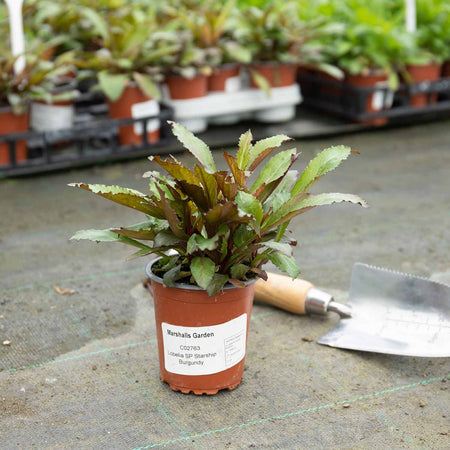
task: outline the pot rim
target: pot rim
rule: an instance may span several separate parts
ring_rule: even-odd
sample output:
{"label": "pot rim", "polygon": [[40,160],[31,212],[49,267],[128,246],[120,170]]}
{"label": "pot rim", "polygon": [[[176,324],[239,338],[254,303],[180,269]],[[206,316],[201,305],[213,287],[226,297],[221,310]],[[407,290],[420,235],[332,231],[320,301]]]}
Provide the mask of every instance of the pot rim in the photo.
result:
{"label": "pot rim", "polygon": [[6,105],[0,106],[0,113],[10,113],[15,115],[16,116],[20,116],[28,114],[28,109],[30,105],[30,103],[28,102],[26,103],[27,109],[27,111],[22,114],[17,115],[13,113],[13,109],[12,106],[8,105]]}
{"label": "pot rim", "polygon": [[[151,269],[153,264],[157,262],[162,257],[157,257],[149,262],[146,267],[146,274],[150,279],[163,285],[164,284],[163,279],[154,274]],[[175,283],[172,287],[174,288],[185,289],[189,290],[202,291],[206,292],[205,289],[195,285],[191,285],[180,283]],[[230,283],[226,283],[220,290],[240,289]],[[244,283],[246,287],[257,281],[257,277],[256,279],[245,281]]]}

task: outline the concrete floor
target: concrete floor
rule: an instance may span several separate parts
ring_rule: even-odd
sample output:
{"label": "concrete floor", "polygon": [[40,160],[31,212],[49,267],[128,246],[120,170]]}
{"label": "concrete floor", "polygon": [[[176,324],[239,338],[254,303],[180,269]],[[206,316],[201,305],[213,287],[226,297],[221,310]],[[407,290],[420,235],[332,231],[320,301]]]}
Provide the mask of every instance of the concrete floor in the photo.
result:
{"label": "concrete floor", "polygon": [[[145,190],[147,181],[139,176],[154,166],[144,159],[126,163],[27,178],[0,181],[0,342],[9,341],[10,345],[0,345],[0,448],[200,448],[443,448],[450,448],[450,360],[391,356],[341,350],[321,346],[314,342],[337,322],[337,317],[298,317],[259,303],[254,306],[243,382],[236,390],[211,397],[186,396],[172,391],[160,381],[151,296],[141,287],[146,260],[124,261],[131,249],[115,245],[69,242],[69,237],[78,229],[138,223],[141,215],[94,196],[65,186],[70,182],[79,181],[114,184]],[[353,263],[361,261],[450,283],[450,120],[431,124],[298,142],[303,153],[295,165],[301,170],[322,147],[344,143],[361,152],[316,184],[315,192],[349,192],[361,195],[370,205],[369,210],[347,204],[315,209],[293,221],[291,228],[300,245],[294,252],[304,277],[345,303]],[[73,290],[74,294],[57,294],[55,287]],[[191,164],[189,155],[180,156]]]}

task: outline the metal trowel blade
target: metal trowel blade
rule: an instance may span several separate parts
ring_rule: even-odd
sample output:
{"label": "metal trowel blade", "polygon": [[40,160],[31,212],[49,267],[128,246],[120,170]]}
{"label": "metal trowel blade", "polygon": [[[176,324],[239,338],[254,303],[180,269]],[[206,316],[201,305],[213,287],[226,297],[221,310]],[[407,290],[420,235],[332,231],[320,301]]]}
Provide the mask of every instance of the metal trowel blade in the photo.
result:
{"label": "metal trowel blade", "polygon": [[450,357],[450,286],[423,278],[358,263],[353,266],[348,304],[352,309],[352,318],[341,319],[337,326],[317,341],[320,344],[347,349],[390,354],[425,357]]}

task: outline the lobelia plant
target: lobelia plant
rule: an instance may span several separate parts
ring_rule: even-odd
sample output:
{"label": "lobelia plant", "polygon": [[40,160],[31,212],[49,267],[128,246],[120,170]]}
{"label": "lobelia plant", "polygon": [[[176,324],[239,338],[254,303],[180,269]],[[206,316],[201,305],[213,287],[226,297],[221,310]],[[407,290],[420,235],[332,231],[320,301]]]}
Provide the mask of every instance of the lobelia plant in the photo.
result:
{"label": "lobelia plant", "polygon": [[269,261],[293,278],[297,277],[300,271],[292,254],[296,241],[287,237],[287,226],[293,218],[317,206],[341,202],[349,202],[366,206],[366,202],[356,195],[337,193],[313,194],[308,192],[311,186],[326,173],[334,169],[354,151],[344,146],[334,146],[322,151],[309,164],[300,176],[291,168],[299,156],[295,149],[282,150],[270,158],[257,175],[254,170],[284,142],[291,140],[286,135],[278,135],[254,142],[250,130],[240,136],[236,157],[224,151],[224,157],[229,170],[218,170],[207,145],[179,124],[170,122],[175,136],[199,161],[192,170],[172,156],[164,160],[159,155],[148,158],[169,173],[169,178],[154,170],[144,174],[150,181],[150,194],[145,194],[135,190],[112,186],[73,183],[68,185],[89,191],[120,204],[142,212],[147,216],[145,221],[133,226],[112,228],[104,230],[80,230],[71,239],[87,239],[99,242],[120,242],[140,249],[129,258],[154,254],[162,257],[153,266],[154,273],[162,278],[165,286],[171,287],[176,283],[199,285],[211,296],[220,291],[227,282],[237,287],[244,287],[247,280],[267,277],[262,266]]}

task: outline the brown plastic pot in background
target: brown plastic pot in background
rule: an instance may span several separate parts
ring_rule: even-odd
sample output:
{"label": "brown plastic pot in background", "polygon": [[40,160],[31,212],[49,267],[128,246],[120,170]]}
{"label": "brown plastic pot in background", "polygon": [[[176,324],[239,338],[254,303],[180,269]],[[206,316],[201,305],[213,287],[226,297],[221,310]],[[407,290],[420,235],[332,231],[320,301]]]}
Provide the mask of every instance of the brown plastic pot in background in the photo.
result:
{"label": "brown plastic pot in background", "polygon": [[441,76],[447,78],[445,77],[450,77],[450,60],[443,62]]}
{"label": "brown plastic pot in background", "polygon": [[327,73],[322,71],[318,71],[317,74],[318,78],[327,82],[334,83],[331,85],[326,85],[320,84],[321,88],[320,89],[320,94],[325,97],[326,97],[327,101],[332,100],[337,100],[342,94],[342,89],[343,81],[330,75]]}
{"label": "brown plastic pot in background", "polygon": [[[208,91],[213,92],[235,92],[239,90],[240,86],[238,77],[240,76],[240,66],[236,64],[228,64],[220,67],[215,68],[212,73],[208,78]],[[238,81],[235,83],[230,83],[230,79]]]}
{"label": "brown plastic pot in background", "polygon": [[[291,86],[296,83],[297,66],[293,64],[262,63],[260,64],[255,64],[250,67],[250,71],[254,71],[258,73],[264,77],[273,88],[280,87],[284,87]],[[252,76],[250,76],[251,83],[251,87],[258,88]]]}
{"label": "brown plastic pot in background", "polygon": [[170,99],[175,100],[179,100],[203,97],[207,94],[208,86],[208,80],[206,76],[200,74],[192,78],[186,78],[179,75],[170,75],[166,77],[165,82],[169,92]]}
{"label": "brown plastic pot in background", "polygon": [[313,94],[313,82],[305,78],[311,77],[315,74],[315,70],[308,67],[302,65],[298,65],[297,70],[297,74],[299,78],[301,91],[304,96],[308,96],[312,94]]}
{"label": "brown plastic pot in background", "polygon": [[[204,290],[197,287],[188,285],[179,285],[175,287],[164,287],[162,280],[151,272],[152,261],[147,267],[147,274],[151,280],[151,286],[154,302],[161,380],[169,384],[172,390],[188,393],[213,395],[223,389],[232,390],[240,384],[243,374],[247,339],[254,293],[254,283],[250,283],[244,288],[227,287],[210,298]],[[186,374],[192,371],[196,374]],[[239,329],[234,328],[238,324]]]}
{"label": "brown plastic pot in background", "polygon": [[[29,127],[29,113],[18,115],[13,114],[11,107],[2,107],[0,110],[0,135],[10,134],[24,132],[28,131]],[[27,159],[27,145],[25,140],[16,141],[15,158],[17,162],[21,162]],[[4,142],[0,142],[0,165],[11,164],[9,143],[2,141]]]}
{"label": "brown plastic pot in background", "polygon": [[[124,90],[120,98],[114,102],[108,100],[109,112],[111,118],[120,119],[132,118],[134,116],[132,112],[134,105],[144,104],[153,100],[145,94],[135,85],[128,85]],[[122,145],[139,145],[143,142],[141,133],[137,132],[136,128],[140,129],[143,124],[137,123],[134,124],[126,125],[119,127],[119,140]],[[158,141],[160,137],[160,131],[159,128],[154,130],[148,130],[147,135],[148,142],[153,143]]]}
{"label": "brown plastic pot in background", "polygon": [[[406,71],[408,72],[412,82],[415,83],[420,83],[426,81],[434,81],[439,79],[441,75],[441,65],[437,63],[431,63],[424,65],[406,65]],[[423,107],[429,104],[437,103],[438,93],[433,94],[419,93],[411,96],[410,99],[410,105],[417,107]]]}
{"label": "brown plastic pot in background", "polygon": [[[377,83],[387,82],[388,78],[387,75],[383,74],[355,75],[347,74],[345,80],[348,85],[355,87],[369,88],[376,87]],[[383,106],[379,109],[374,106],[374,97],[375,93],[371,93],[367,95],[365,109],[365,113],[370,113],[379,112],[383,107]],[[379,126],[385,125],[388,120],[386,117],[381,117],[377,118],[369,119],[361,121],[361,123]]]}

